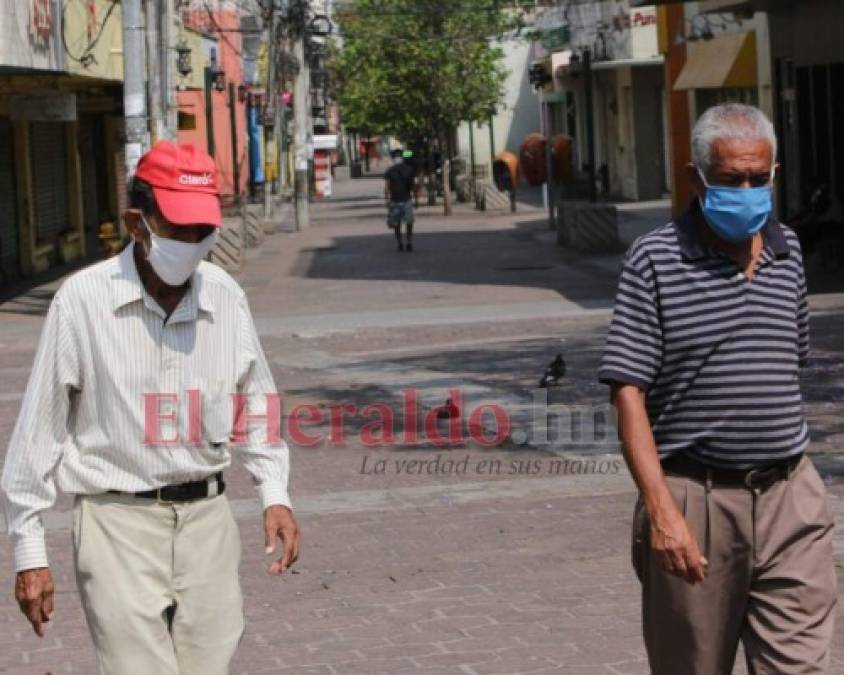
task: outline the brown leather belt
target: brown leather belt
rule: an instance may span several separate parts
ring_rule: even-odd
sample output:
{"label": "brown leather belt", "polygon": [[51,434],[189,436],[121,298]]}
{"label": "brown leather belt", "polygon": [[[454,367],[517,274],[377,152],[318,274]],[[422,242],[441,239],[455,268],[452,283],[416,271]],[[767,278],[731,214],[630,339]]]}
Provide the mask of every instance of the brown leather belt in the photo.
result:
{"label": "brown leather belt", "polygon": [[677,453],[661,461],[664,472],[668,475],[672,475],[689,478],[701,483],[731,487],[744,487],[752,490],[765,491],[777,482],[788,479],[803,457],[801,454],[773,464],[745,469],[726,469],[707,465],[683,453]]}

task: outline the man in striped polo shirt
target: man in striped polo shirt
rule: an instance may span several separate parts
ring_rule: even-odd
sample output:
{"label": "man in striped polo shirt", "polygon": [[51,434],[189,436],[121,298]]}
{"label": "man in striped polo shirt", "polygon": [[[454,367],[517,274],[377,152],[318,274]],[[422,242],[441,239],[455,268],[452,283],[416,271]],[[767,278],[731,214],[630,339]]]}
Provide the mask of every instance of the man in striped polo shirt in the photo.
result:
{"label": "man in striped polo shirt", "polygon": [[652,672],[658,675],[717,675],[732,672],[739,640],[743,643],[750,673],[827,673],[836,599],[836,581],[832,559],[832,520],[824,483],[804,453],[809,441],[797,373],[808,357],[808,309],[801,253],[796,235],[772,217],[771,195],[777,146],[773,126],[757,108],[729,103],[706,111],[693,130],[693,162],[687,170],[698,198],[684,217],[638,239],[626,255],[599,378],[611,387],[626,459],[640,492],[633,523],[632,559],[643,590],[643,630]]}

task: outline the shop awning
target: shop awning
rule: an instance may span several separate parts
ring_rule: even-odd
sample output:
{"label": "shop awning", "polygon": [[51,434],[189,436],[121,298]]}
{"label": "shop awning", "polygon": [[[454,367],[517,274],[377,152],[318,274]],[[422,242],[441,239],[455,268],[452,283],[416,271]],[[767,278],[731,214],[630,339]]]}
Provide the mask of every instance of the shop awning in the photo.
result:
{"label": "shop awning", "polygon": [[607,70],[630,67],[653,66],[660,66],[664,64],[664,58],[661,54],[650,58],[622,59],[606,61],[596,61],[592,63],[592,70]]}
{"label": "shop awning", "polygon": [[733,11],[741,9],[749,9],[752,5],[754,0],[631,0],[631,7],[639,7],[653,5],[680,4],[695,2],[699,2],[698,11],[701,13],[725,11]]}
{"label": "shop awning", "polygon": [[687,44],[687,61],[674,85],[674,90],[735,88],[757,87],[758,82],[755,32],[751,32],[723,34],[712,39]]}

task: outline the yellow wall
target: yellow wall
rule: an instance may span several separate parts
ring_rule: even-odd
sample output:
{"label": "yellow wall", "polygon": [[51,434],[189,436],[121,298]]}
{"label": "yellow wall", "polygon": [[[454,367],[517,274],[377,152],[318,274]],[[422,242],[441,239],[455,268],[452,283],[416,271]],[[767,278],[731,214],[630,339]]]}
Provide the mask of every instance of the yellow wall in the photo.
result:
{"label": "yellow wall", "polygon": [[[64,29],[68,50],[72,56],[78,58],[83,55],[95,36],[102,30],[100,37],[91,53],[95,59],[87,66],[66,55],[67,71],[72,74],[108,80],[123,81],[122,32],[121,5],[116,3],[109,15],[109,10],[113,5],[112,0],[95,0],[97,21],[95,31],[89,37],[87,2],[82,0],[68,0],[66,4]],[[103,21],[108,13],[108,20]]]}
{"label": "yellow wall", "polygon": [[[204,69],[207,64],[208,58],[208,50],[207,43],[211,42],[201,34],[193,30],[186,29],[182,31],[179,39],[184,39],[191,51],[191,61],[192,71],[187,77],[183,77],[177,74],[177,83],[187,89],[204,89]],[[177,59],[177,55],[174,51],[173,59]]]}

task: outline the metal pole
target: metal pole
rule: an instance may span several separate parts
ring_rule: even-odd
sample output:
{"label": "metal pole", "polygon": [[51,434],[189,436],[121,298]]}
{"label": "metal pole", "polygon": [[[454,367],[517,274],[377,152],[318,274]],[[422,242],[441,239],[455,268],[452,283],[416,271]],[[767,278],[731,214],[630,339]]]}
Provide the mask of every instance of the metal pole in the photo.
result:
{"label": "metal pole", "polygon": [[158,28],[158,3],[152,0],[146,0],[145,5],[147,82],[147,87],[149,99],[149,123],[153,144],[163,137],[163,127],[162,110],[163,112],[161,81],[160,74],[161,69],[159,33]]}
{"label": "metal pole", "polygon": [[494,116],[490,113],[489,120],[489,134],[490,156],[490,175],[492,175],[492,169],[494,164],[495,158],[495,146],[494,121]]}
{"label": "metal pole", "polygon": [[474,131],[473,124],[471,120],[468,121],[469,131],[470,157],[471,166],[470,170],[470,174],[473,180],[474,180],[476,176],[475,165],[475,156],[474,135]]}
{"label": "metal pole", "polygon": [[213,85],[211,71],[210,67],[205,67],[204,72],[204,97],[206,124],[206,129],[207,151],[210,156],[215,157],[214,121],[213,110],[212,89]]}
{"label": "metal pole", "polygon": [[[547,150],[548,140],[548,133],[546,127],[546,121],[544,113],[544,95],[540,89],[539,96],[539,116],[540,134],[545,140]],[[543,204],[543,208],[547,210],[549,206],[549,198],[548,181],[546,175],[546,179],[542,186]]]}
{"label": "metal pole", "polygon": [[173,75],[175,66],[172,47],[172,30],[174,19],[172,0],[163,0],[163,10],[160,14],[161,52],[161,81],[163,116],[166,136],[174,141],[177,137],[177,114],[178,106],[173,85],[174,79]]}
{"label": "metal pole", "polygon": [[274,173],[275,151],[273,128],[275,117],[275,106],[277,105],[275,80],[276,72],[277,24],[278,16],[277,3],[273,0],[268,37],[268,48],[266,98],[263,111],[264,141],[264,163],[265,167],[264,186],[264,221],[269,221],[272,216],[272,192],[271,177]]}
{"label": "metal pole", "polygon": [[289,153],[287,130],[288,125],[287,118],[287,107],[283,103],[280,107],[280,122],[278,132],[278,136],[280,144],[280,179],[279,181],[280,189],[287,189],[289,186],[289,162],[288,151]]}
{"label": "metal pole", "polygon": [[122,4],[123,34],[124,89],[124,113],[126,130],[125,158],[127,179],[133,175],[139,159],[148,143],[148,135],[145,86],[144,81],[144,67],[143,28],[141,20],[141,0],[123,0]]}
{"label": "metal pole", "polygon": [[553,169],[551,139],[553,134],[553,127],[552,118],[550,112],[550,104],[543,99],[540,104],[543,117],[546,137],[545,149],[546,182],[548,218],[549,229],[555,229],[555,195],[553,187]]}
{"label": "metal pole", "polygon": [[234,82],[228,82],[230,125],[234,188],[234,197],[239,204],[241,198],[240,189],[240,169],[238,153],[237,126],[236,114],[237,108],[236,88]]}
{"label": "metal pole", "polygon": [[295,165],[294,170],[296,229],[301,230],[309,226],[309,199],[308,132],[307,127],[309,99],[309,88],[307,79],[308,71],[305,61],[304,26],[297,26],[297,33],[294,43],[294,55],[300,66],[297,73],[294,88]]}
{"label": "metal pole", "polygon": [[586,115],[587,151],[588,165],[589,195],[589,199],[592,203],[597,201],[595,143],[593,99],[592,58],[590,49],[586,48],[583,52],[583,63]]}

